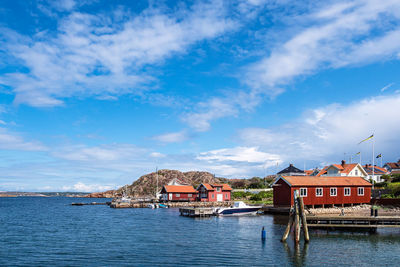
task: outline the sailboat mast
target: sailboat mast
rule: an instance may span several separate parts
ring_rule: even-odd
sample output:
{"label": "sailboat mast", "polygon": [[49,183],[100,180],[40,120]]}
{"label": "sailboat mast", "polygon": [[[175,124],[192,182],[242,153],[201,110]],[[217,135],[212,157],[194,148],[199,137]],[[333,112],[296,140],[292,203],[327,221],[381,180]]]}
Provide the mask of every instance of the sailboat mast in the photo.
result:
{"label": "sailboat mast", "polygon": [[156,190],[155,197],[157,200],[158,188],[158,169],[156,166],[156,180],[157,184],[156,185]]}

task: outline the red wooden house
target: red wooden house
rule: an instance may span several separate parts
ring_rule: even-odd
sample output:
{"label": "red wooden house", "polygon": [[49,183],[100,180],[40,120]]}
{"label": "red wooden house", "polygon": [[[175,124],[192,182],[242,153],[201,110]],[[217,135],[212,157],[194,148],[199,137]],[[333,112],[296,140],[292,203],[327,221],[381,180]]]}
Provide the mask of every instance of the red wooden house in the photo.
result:
{"label": "red wooden house", "polygon": [[161,195],[162,200],[167,201],[196,201],[198,197],[198,192],[192,187],[194,186],[180,185],[166,185],[162,188],[161,192],[162,196]]}
{"label": "red wooden house", "polygon": [[324,206],[342,205],[340,206],[356,204],[370,203],[372,184],[361,177],[349,177],[343,176],[337,177],[323,176],[319,177],[313,176],[279,176],[273,185],[273,201],[275,207],[293,206],[293,201],[294,191],[298,189],[300,196],[303,196],[304,205],[311,206]]}
{"label": "red wooden house", "polygon": [[231,199],[231,194],[232,188],[227,184],[202,184],[197,188],[199,195],[198,193],[198,197],[199,201],[211,202],[220,201],[230,201]]}

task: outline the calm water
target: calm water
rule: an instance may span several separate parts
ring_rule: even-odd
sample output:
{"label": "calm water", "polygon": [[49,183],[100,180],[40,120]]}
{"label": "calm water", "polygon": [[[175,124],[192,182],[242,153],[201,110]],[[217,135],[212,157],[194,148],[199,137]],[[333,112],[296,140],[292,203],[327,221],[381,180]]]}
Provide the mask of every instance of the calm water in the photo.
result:
{"label": "calm water", "polygon": [[[334,266],[341,265],[364,266],[391,266],[398,265],[400,261],[400,230],[380,231],[374,235],[359,233],[332,233],[328,234],[324,231],[311,231],[311,242],[307,247],[302,243],[298,248],[294,247],[291,239],[286,245],[279,242],[285,226],[277,223],[282,217],[265,216],[195,219],[179,216],[178,209],[112,209],[107,206],[69,206],[71,202],[93,201],[102,202],[106,200],[98,199],[47,198],[20,197],[22,198],[0,198],[0,266],[159,266],[268,266]],[[262,225],[266,227],[267,239],[263,244],[260,238]]]}

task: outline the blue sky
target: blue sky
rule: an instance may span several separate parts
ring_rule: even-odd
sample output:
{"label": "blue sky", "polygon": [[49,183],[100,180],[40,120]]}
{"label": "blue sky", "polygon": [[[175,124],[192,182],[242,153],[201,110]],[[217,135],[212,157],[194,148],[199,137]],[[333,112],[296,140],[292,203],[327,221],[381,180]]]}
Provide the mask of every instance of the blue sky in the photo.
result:
{"label": "blue sky", "polygon": [[353,1],[288,1],[284,0],[196,1],[53,1],[39,0],[27,1],[5,0],[0,4],[0,190],[59,191],[100,191],[131,183],[143,174],[159,169],[200,170],[231,178],[259,176],[272,173],[292,162],[300,168],[320,167],[330,163],[336,163],[361,151],[364,164],[372,161],[371,142],[357,143],[374,132],[376,154],[382,153],[385,162],[400,159],[400,1],[357,0]]}

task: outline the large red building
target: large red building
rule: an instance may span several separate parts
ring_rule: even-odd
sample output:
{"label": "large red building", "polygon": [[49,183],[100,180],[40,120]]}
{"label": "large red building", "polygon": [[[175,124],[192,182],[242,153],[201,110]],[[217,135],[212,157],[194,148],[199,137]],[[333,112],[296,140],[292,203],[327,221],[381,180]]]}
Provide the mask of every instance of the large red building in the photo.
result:
{"label": "large red building", "polygon": [[204,183],[204,184],[199,185],[198,189],[197,187],[198,193],[199,201],[211,202],[220,201],[230,201],[231,199],[231,194],[232,188],[227,184],[208,184]]}
{"label": "large red building", "polygon": [[198,196],[198,194],[197,190],[195,190],[193,186],[181,185],[164,185],[161,191],[162,196],[162,200],[167,201],[196,201]]}
{"label": "large red building", "polygon": [[355,204],[370,203],[371,191],[372,184],[361,177],[348,177],[344,176],[336,177],[323,176],[319,177],[313,176],[278,176],[273,185],[273,201],[275,207],[284,207],[293,206],[293,201],[294,191],[298,189],[300,196],[303,196],[304,205],[311,206],[326,206]]}

